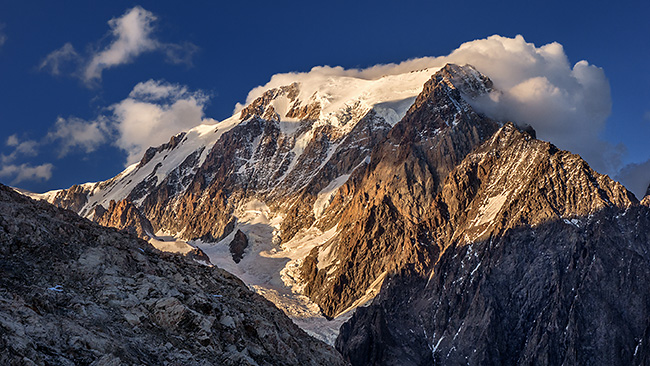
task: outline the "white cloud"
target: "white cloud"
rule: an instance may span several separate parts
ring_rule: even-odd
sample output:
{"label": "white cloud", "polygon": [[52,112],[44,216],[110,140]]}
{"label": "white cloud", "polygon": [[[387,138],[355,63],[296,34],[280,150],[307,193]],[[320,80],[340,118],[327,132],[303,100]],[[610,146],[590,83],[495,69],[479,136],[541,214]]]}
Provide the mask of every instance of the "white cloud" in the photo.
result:
{"label": "white cloud", "polygon": [[6,141],[6,145],[9,146],[15,146],[19,145],[19,140],[16,134],[9,136]]}
{"label": "white cloud", "polygon": [[[580,154],[596,169],[611,174],[617,170],[622,151],[620,147],[613,146],[599,138],[611,109],[610,87],[603,70],[584,61],[571,66],[562,46],[556,42],[539,47],[525,41],[521,35],[511,38],[495,35],[487,38],[466,42],[447,56],[418,58],[395,64],[379,65],[364,69],[344,69],[340,67],[319,66],[306,73],[286,73],[273,75],[268,84],[253,89],[248,95],[246,105],[270,88],[287,85],[295,81],[308,83],[314,80],[331,76],[345,76],[366,79],[376,79],[386,75],[398,74],[428,68],[438,68],[448,63],[471,64],[493,80],[495,88],[501,91],[474,103],[476,108],[495,118],[530,124],[536,129],[538,137],[552,142],[561,148]],[[241,109],[242,104],[236,104],[235,112]]]}
{"label": "white cloud", "polygon": [[597,170],[611,174],[617,170],[622,150],[602,140],[599,136],[604,127],[611,110],[610,86],[603,70],[581,60],[571,67],[561,45],[556,42],[539,47],[527,42],[520,35],[512,39],[493,35],[487,39],[465,43],[447,57],[451,62],[471,64],[492,79],[496,88],[501,92],[479,102],[475,107],[496,118],[530,124],[536,129],[538,138],[552,142],[561,148],[580,154]]}
{"label": "white cloud", "polygon": [[24,163],[19,165],[14,162],[21,156],[32,157],[38,155],[38,142],[33,140],[22,140],[15,134],[8,137],[5,142],[6,146],[12,148],[12,152],[8,155],[0,154],[0,178],[7,178],[12,179],[11,184],[17,184],[24,181],[43,180],[50,180],[52,173],[53,165],[48,163],[40,165],[34,166],[28,163]]}
{"label": "white cloud", "polygon": [[148,147],[156,146],[168,141],[171,136],[199,125],[217,123],[213,120],[204,118],[204,109],[209,97],[200,91],[196,92],[189,92],[186,87],[159,81],[149,80],[135,86],[128,98],[110,107],[113,113],[112,120],[118,136],[115,145],[127,152],[127,165],[137,162]]}
{"label": "white cloud", "polygon": [[201,124],[213,124],[218,122],[204,116],[204,110],[210,96],[201,91],[190,91],[187,87],[162,81],[150,80],[136,84],[127,98],[104,109],[105,113],[90,121],[74,117],[65,118],[59,117],[46,136],[39,142],[32,140],[22,140],[16,134],[8,136],[4,143],[11,151],[10,155],[0,154],[0,178],[13,179],[12,184],[33,180],[47,180],[51,178],[54,166],[49,163],[34,166],[29,163],[15,163],[19,157],[38,155],[39,144],[55,144],[60,159],[76,149],[89,154],[112,140],[112,144],[127,153],[126,166],[138,161],[148,147],[161,145],[169,140],[171,136]]}
{"label": "white cloud", "polygon": [[29,164],[13,165],[5,165],[0,168],[0,177],[5,178],[14,177],[11,184],[17,184],[26,181],[42,180],[45,181],[50,179],[52,175],[53,165],[49,163],[33,166]]}
{"label": "white cloud", "polygon": [[4,164],[8,164],[16,160],[17,157],[21,155],[28,156],[36,156],[38,153],[38,142],[33,140],[29,140],[21,141],[15,134],[8,137],[6,141],[6,146],[13,148],[13,151],[8,155],[0,154],[0,163],[4,165]]}
{"label": "white cloud", "polygon": [[59,158],[66,156],[72,150],[76,148],[81,148],[87,153],[94,151],[107,140],[109,133],[109,128],[105,119],[102,117],[90,122],[74,117],[65,119],[59,116],[54,126],[46,136],[46,140],[59,142],[60,147]]}
{"label": "white cloud", "polygon": [[147,52],[159,51],[165,54],[165,58],[169,63],[191,65],[193,56],[198,50],[197,46],[188,42],[178,43],[163,43],[154,37],[156,16],[151,12],[139,6],[126,11],[121,17],[110,19],[108,23],[110,30],[109,37],[112,41],[106,46],[99,49],[87,47],[93,51],[86,55],[79,55],[71,44],[67,43],[59,49],[52,52],[42,61],[39,68],[50,72],[55,75],[63,73],[62,69],[73,68],[78,70],[70,73],[75,74],[89,86],[95,85],[101,81],[103,70],[132,62],[140,55]]}
{"label": "white cloud", "polygon": [[60,158],[77,149],[81,149],[88,154],[109,141],[113,141],[114,145],[127,153],[127,166],[140,160],[145,150],[151,146],[158,146],[168,141],[171,136],[201,124],[213,124],[218,121],[204,117],[204,110],[209,98],[203,91],[189,91],[187,87],[160,81],[151,80],[136,84],[127,98],[106,108],[109,113],[99,115],[96,119],[88,121],[73,117],[67,119],[59,117],[45,139],[60,145]]}
{"label": "white cloud", "polygon": [[85,81],[99,80],[104,69],[131,62],[136,57],[142,53],[154,50],[158,47],[157,41],[152,38],[153,22],[157,19],[152,13],[138,6],[128,10],[122,17],[110,19],[108,23],[111,29],[111,33],[114,38],[110,45],[101,51],[93,55],[84,70],[83,77]]}

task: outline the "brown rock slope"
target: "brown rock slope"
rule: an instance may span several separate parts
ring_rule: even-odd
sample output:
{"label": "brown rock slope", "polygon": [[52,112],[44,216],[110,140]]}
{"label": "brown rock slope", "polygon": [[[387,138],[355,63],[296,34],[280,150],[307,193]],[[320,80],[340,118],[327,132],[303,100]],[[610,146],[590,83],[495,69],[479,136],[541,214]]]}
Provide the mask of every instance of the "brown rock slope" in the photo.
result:
{"label": "brown rock slope", "polygon": [[579,156],[556,149],[553,145],[539,141],[507,124],[449,174],[442,189],[428,209],[429,214],[419,225],[419,245],[438,248],[439,256],[429,259],[436,264],[427,275],[407,268],[386,280],[380,294],[369,308],[361,308],[343,328],[336,347],[355,365],[421,365],[425,364],[518,365],[640,365],[649,363],[650,295],[647,284],[650,279],[650,209],[638,204],[634,196],[618,183],[593,171]]}
{"label": "brown rock slope", "polygon": [[[307,281],[306,292],[321,308],[327,316],[334,316],[351,306],[387,273],[392,273],[405,268],[412,268],[419,273],[425,273],[432,264],[431,258],[436,258],[438,248],[419,244],[418,223],[423,219],[447,175],[470,152],[493,134],[500,127],[497,123],[476,113],[466,100],[491,90],[491,81],[470,66],[447,65],[433,76],[424,86],[423,90],[403,119],[392,128],[386,139],[373,150],[370,165],[363,171],[358,171],[339,192],[339,199],[332,204],[331,212],[340,212],[340,221],[330,221],[330,227],[337,223],[341,233],[329,243],[314,251],[303,267],[303,277]],[[327,262],[318,269],[318,252],[333,253]]]}
{"label": "brown rock slope", "polygon": [[0,186],[0,364],[23,365],[41,364],[62,365],[107,365],[128,364],[151,365],[344,365],[339,355],[328,346],[308,336],[268,301],[253,293],[237,278],[217,268],[200,265],[178,256],[160,253],[145,242],[125,233],[103,227],[46,203],[33,201],[4,186]]}

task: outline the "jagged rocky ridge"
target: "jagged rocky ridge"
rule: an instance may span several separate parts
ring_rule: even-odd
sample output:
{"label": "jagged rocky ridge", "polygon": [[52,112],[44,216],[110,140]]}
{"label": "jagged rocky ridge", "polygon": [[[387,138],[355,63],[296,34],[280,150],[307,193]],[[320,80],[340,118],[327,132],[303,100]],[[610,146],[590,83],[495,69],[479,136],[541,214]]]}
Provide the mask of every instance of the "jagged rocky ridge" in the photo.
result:
{"label": "jagged rocky ridge", "polygon": [[604,364],[615,365],[648,364],[650,292],[645,285],[650,279],[650,238],[646,229],[650,223],[650,210],[618,183],[593,171],[579,156],[558,149],[507,124],[449,174],[440,192],[427,210],[429,214],[418,226],[418,245],[432,247],[434,267],[426,274],[408,267],[396,272],[385,282],[379,295],[368,308],[359,308],[351,320],[342,327],[336,346],[355,365],[478,364],[482,365],[523,364]]}
{"label": "jagged rocky ridge", "polygon": [[[374,81],[384,88],[405,88],[402,84],[417,85],[402,101],[375,99],[372,104],[361,99],[335,103],[317,92],[304,96],[298,83],[268,91],[236,115],[214,127],[197,129],[174,137],[167,144],[148,150],[141,162],[111,180],[53,193],[47,197],[50,201],[85,215],[112,199],[126,199],[135,204],[157,231],[163,229],[184,238],[213,242],[223,239],[240,228],[236,210],[250,200],[262,201],[283,220],[275,230],[277,243],[287,243],[309,227],[325,232],[337,229],[337,234],[325,244],[313,249],[311,256],[300,260],[305,291],[321,308],[327,316],[333,316],[372,297],[386,273],[413,264],[424,270],[431,265],[426,260],[429,256],[407,240],[413,233],[413,224],[420,220],[421,208],[431,201],[445,176],[469,152],[493,133],[499,125],[475,112],[466,100],[490,92],[492,82],[470,66],[448,65],[431,77],[425,70],[398,77],[398,84],[390,84],[390,77]],[[388,229],[372,230],[372,225],[393,225]],[[370,250],[372,242],[382,243],[379,250]]]}
{"label": "jagged rocky ridge", "polygon": [[0,184],[0,351],[0,363],[16,365],[51,364],[63,365],[172,364],[197,365],[343,365],[341,358],[332,348],[310,337],[268,301],[251,291],[237,278],[218,268],[201,265],[178,256],[159,252],[146,242],[126,233],[103,227],[47,203],[33,201]]}

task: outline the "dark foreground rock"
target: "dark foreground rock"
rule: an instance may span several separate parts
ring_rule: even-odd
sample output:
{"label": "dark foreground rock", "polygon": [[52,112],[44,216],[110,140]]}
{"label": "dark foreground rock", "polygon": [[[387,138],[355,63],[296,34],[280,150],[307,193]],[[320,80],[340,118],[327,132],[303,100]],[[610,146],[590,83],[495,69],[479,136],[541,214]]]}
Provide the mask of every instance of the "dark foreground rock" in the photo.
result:
{"label": "dark foreground rock", "polygon": [[241,281],[223,270],[198,264],[176,255],[161,253],[145,242],[125,233],[97,225],[69,211],[56,208],[44,202],[36,202],[0,185],[0,365],[248,365],[344,365],[341,357],[330,347],[308,336],[268,301],[250,291]]}

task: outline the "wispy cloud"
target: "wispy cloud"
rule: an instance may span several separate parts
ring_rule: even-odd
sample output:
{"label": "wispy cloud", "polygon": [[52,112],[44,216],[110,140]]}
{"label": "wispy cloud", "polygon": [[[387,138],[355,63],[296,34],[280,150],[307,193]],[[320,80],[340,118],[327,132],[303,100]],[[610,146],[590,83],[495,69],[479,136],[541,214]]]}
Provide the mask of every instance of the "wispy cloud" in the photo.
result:
{"label": "wispy cloud", "polygon": [[121,17],[110,19],[108,23],[110,30],[109,35],[110,43],[102,47],[87,47],[89,51],[84,54],[77,52],[72,44],[68,43],[47,55],[38,67],[42,70],[46,70],[55,75],[61,75],[64,69],[72,68],[75,70],[69,73],[80,78],[86,85],[91,86],[97,85],[101,81],[104,70],[133,62],[139,56],[144,53],[157,51],[163,53],[169,63],[191,65],[193,56],[198,50],[197,46],[189,42],[177,43],[167,43],[159,41],[155,36],[157,17],[151,12],[139,6],[127,10]]}
{"label": "wispy cloud", "polygon": [[7,39],[7,37],[4,31],[5,25],[2,23],[0,23],[0,47],[2,47],[6,41]]}
{"label": "wispy cloud", "polygon": [[26,140],[22,141],[18,138],[16,134],[15,134],[8,137],[6,141],[6,145],[14,148],[14,154],[20,154],[30,156],[35,156],[37,153],[37,147],[38,143],[33,140]]}
{"label": "wispy cloud", "polygon": [[136,57],[145,52],[152,51],[158,47],[158,42],[151,37],[154,29],[153,23],[157,19],[152,13],[140,7],[135,7],[125,13],[122,17],[111,19],[108,23],[110,27],[113,40],[106,48],[92,55],[84,70],[83,77],[85,81],[101,80],[101,75],[103,70],[109,68],[131,62]]}
{"label": "wispy cloud", "polygon": [[70,73],[74,72],[81,58],[74,48],[71,43],[66,43],[60,48],[47,55],[40,65],[39,69],[48,71],[53,75],[57,76],[63,73]]}
{"label": "wispy cloud", "polygon": [[185,65],[189,67],[193,66],[193,59],[196,54],[200,50],[199,47],[190,42],[184,42],[179,44],[169,43],[161,44],[161,47],[165,54],[165,58],[167,62],[178,65],[181,64]]}
{"label": "wispy cloud", "polygon": [[93,152],[106,141],[109,133],[109,128],[104,118],[100,118],[96,121],[88,122],[79,118],[73,117],[65,119],[59,116],[54,126],[49,132],[45,138],[49,141],[57,142],[59,145],[59,158],[66,156],[73,150],[79,148],[88,153]]}
{"label": "wispy cloud", "polygon": [[12,185],[27,181],[46,181],[50,179],[52,175],[52,171],[54,166],[50,163],[34,166],[26,163],[19,165],[4,165],[0,167],[0,178],[13,178],[11,182]]}
{"label": "wispy cloud", "polygon": [[38,142],[33,140],[22,140],[15,134],[8,137],[4,144],[13,151],[8,155],[0,154],[0,178],[10,179],[12,184],[17,184],[24,181],[43,180],[50,180],[52,173],[53,165],[49,163],[35,166],[28,163],[19,164],[15,164],[16,160],[22,157],[32,157],[38,155]]}
{"label": "wispy cloud", "polygon": [[27,140],[21,141],[15,134],[8,137],[5,143],[5,145],[11,149],[11,153],[7,155],[3,154],[0,154],[0,166],[2,166],[13,163],[16,159],[22,156],[32,157],[38,155],[38,142],[31,140]]}

